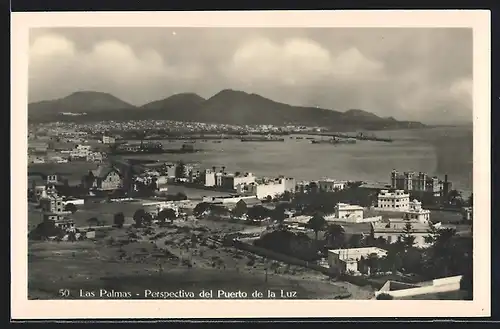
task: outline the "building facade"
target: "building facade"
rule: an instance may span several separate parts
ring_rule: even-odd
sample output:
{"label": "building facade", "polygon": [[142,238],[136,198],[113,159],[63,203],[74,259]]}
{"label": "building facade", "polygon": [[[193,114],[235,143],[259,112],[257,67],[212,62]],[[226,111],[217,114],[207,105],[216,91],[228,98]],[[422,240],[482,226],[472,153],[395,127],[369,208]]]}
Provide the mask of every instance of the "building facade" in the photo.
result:
{"label": "building facade", "polygon": [[346,273],[353,275],[360,275],[361,273],[360,262],[363,258],[366,259],[371,255],[375,255],[379,258],[385,257],[387,255],[387,251],[383,249],[375,247],[367,247],[363,248],[341,249],[328,250],[328,264],[331,269],[336,272],[341,274]]}
{"label": "building facade", "polygon": [[414,246],[422,248],[430,247],[430,243],[426,242],[426,237],[429,236],[429,224],[426,224],[414,219],[413,220],[395,219],[389,219],[389,222],[384,222],[372,223],[372,228],[375,240],[380,237],[385,239],[389,243],[394,243],[400,240],[403,233],[404,233],[406,225],[410,223],[412,228],[411,231],[411,235],[415,237]]}
{"label": "building facade", "polygon": [[344,189],[346,184],[345,182],[341,181],[336,181],[332,179],[325,179],[318,181],[318,185],[319,191],[324,192],[332,192]]}
{"label": "building facade", "polygon": [[424,224],[428,224],[430,220],[430,210],[424,209],[422,207],[422,203],[415,199],[409,203],[409,209],[405,211],[404,212],[403,219],[410,220],[416,220]]}
{"label": "building facade", "polygon": [[391,188],[396,189],[407,191],[413,191],[433,193],[436,196],[446,196],[451,189],[451,182],[448,181],[448,177],[446,174],[444,181],[435,176],[431,177],[425,173],[421,172],[399,172],[395,170],[392,170],[391,175]]}
{"label": "building facade", "polygon": [[363,219],[364,210],[363,207],[356,205],[351,205],[343,203],[338,203],[335,207],[335,217],[339,219],[345,219],[346,221],[350,220],[355,221]]}
{"label": "building facade", "polygon": [[378,195],[377,206],[380,210],[399,211],[404,211],[409,210],[410,195],[403,190],[395,190],[394,192],[390,192],[387,190],[381,190]]}

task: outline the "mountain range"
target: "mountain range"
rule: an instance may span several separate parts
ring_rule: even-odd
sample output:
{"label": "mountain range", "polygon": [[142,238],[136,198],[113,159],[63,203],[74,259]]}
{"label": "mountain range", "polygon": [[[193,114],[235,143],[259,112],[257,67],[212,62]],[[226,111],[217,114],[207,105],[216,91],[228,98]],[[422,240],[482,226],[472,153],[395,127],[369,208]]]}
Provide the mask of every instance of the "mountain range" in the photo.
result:
{"label": "mountain range", "polygon": [[193,93],[184,93],[176,94],[164,99],[150,102],[141,106],[135,106],[107,93],[88,91],[75,92],[64,98],[28,103],[28,121],[33,122],[44,122],[59,121],[82,122],[141,120],[149,119],[243,125],[267,124],[274,125],[283,125],[287,124],[328,127],[339,130],[366,129],[376,130],[385,129],[417,128],[424,127],[423,123],[411,121],[399,121],[393,118],[382,118],[370,112],[358,109],[354,109],[343,112],[339,111],[314,107],[293,106],[268,99],[256,94],[251,94],[241,91],[226,89],[207,99]]}

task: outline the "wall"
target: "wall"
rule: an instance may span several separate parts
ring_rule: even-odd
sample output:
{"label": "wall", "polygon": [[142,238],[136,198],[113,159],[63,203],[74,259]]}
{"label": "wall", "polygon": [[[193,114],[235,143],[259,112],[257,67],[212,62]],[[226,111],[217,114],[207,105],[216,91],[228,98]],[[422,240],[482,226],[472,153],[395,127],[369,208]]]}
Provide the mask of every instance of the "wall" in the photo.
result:
{"label": "wall", "polygon": [[329,268],[326,268],[314,262],[309,262],[293,257],[262,248],[239,241],[233,239],[232,246],[238,249],[243,250],[265,257],[283,262],[291,265],[295,265],[309,268],[330,276],[336,273],[335,271]]}
{"label": "wall", "polygon": [[[461,276],[438,279],[433,281],[433,285],[414,288],[405,289],[392,291],[390,290],[380,290],[375,293],[375,297],[382,293],[388,294],[396,298],[416,296],[419,295],[430,294],[444,292],[456,291],[460,290],[460,282]],[[383,288],[387,288],[385,284]]]}

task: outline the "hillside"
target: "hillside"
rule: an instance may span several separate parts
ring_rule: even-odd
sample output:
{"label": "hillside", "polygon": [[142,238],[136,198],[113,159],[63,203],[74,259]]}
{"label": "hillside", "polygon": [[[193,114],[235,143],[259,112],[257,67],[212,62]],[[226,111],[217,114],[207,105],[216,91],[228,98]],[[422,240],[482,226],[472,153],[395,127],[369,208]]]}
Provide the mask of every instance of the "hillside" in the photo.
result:
{"label": "hillside", "polygon": [[[344,112],[314,107],[302,107],[276,102],[256,94],[251,94],[241,91],[226,89],[206,100],[195,93],[183,93],[174,95],[164,99],[151,102],[139,107],[135,107],[109,94],[90,92],[79,92],[58,100],[41,102],[29,104],[29,117],[31,121],[67,121],[90,122],[110,120],[122,121],[147,119],[202,122],[240,125],[249,124],[271,124],[275,125],[292,124],[319,126],[325,126],[341,130],[364,129],[390,129],[423,127],[424,125],[418,122],[398,121],[393,118],[382,118],[372,113],[362,110],[351,110]],[[61,112],[85,112],[86,115],[75,116],[67,115],[61,115]]]}
{"label": "hillside", "polygon": [[89,91],[78,91],[80,92],[75,92],[66,97],[58,99],[31,103],[28,106],[28,114],[30,118],[35,117],[54,116],[63,112],[70,113],[92,113],[106,111],[112,111],[128,109],[133,109],[136,107],[108,93]]}

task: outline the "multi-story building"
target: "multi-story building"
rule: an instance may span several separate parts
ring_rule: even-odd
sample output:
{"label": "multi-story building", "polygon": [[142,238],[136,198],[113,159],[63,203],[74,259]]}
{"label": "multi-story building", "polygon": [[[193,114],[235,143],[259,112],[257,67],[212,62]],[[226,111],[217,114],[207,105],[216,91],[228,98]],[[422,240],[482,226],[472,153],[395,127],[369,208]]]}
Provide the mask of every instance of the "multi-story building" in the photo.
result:
{"label": "multi-story building", "polygon": [[54,192],[50,190],[48,191],[43,191],[40,200],[40,205],[42,212],[42,217],[44,222],[51,222],[57,227],[64,229],[70,229],[74,228],[74,221],[68,216],[72,213],[69,211],[65,211],[65,203],[62,197],[59,196]]}
{"label": "multi-story building", "polygon": [[395,170],[392,170],[391,175],[391,188],[409,191],[425,192],[432,193],[436,196],[446,196],[451,188],[451,182],[448,181],[448,177],[446,174],[444,181],[439,180],[439,178],[435,176],[433,177],[428,176],[426,173],[421,172],[417,173],[413,172],[399,172]]}
{"label": "multi-story building", "polygon": [[216,186],[216,173],[211,169],[206,169],[204,173],[204,180],[203,182],[205,187],[211,187]]}
{"label": "multi-story building", "polygon": [[416,220],[424,224],[428,224],[428,223],[430,219],[430,210],[424,209],[422,207],[422,203],[415,199],[409,203],[409,209],[404,211],[403,218],[406,219],[412,220]]}
{"label": "multi-story building", "polygon": [[248,193],[254,195],[256,195],[258,199],[265,199],[269,197],[273,198],[282,195],[285,191],[285,183],[287,178],[282,177],[270,180],[266,179],[256,182],[244,185],[239,185],[237,189],[239,193]]}
{"label": "multi-story building", "polygon": [[387,190],[381,190],[378,196],[377,207],[379,210],[398,211],[404,211],[409,210],[410,195],[403,190],[395,190],[394,192],[390,192]]}

